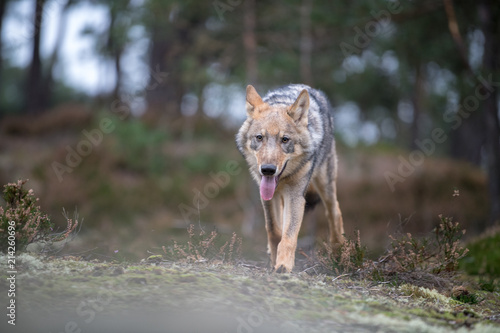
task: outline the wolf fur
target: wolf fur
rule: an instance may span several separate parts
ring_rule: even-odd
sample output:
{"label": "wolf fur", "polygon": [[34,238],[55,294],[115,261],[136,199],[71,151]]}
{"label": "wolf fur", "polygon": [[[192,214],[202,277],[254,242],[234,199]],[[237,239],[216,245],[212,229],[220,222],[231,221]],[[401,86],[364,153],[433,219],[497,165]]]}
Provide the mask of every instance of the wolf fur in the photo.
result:
{"label": "wolf fur", "polygon": [[308,198],[319,197],[324,205],[329,225],[329,242],[333,244],[343,242],[343,223],[336,192],[337,160],[333,130],[333,115],[332,108],[325,94],[306,85],[292,84],[270,91],[262,99],[253,86],[249,85],[246,90],[246,102],[247,118],[236,136],[237,147],[248,163],[250,172],[260,188],[261,199],[265,216],[265,224],[268,236],[268,250],[273,268],[279,272],[289,272],[293,269],[298,236]]}

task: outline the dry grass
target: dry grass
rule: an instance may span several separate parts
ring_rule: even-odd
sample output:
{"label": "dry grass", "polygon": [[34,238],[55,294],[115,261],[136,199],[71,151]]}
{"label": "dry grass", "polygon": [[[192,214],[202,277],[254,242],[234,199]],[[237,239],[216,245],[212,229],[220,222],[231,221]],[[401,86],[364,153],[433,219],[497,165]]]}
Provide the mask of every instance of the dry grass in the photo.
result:
{"label": "dry grass", "polygon": [[325,271],[336,275],[355,272],[361,269],[365,266],[365,261],[366,247],[361,245],[360,232],[356,230],[354,239],[346,238],[344,243],[338,244],[331,246],[324,242],[322,248],[315,254],[315,259],[323,269]]}
{"label": "dry grass", "polygon": [[187,229],[189,238],[185,244],[180,244],[174,240],[172,245],[168,247],[164,246],[162,248],[164,253],[168,259],[176,261],[199,262],[206,262],[233,263],[241,258],[242,244],[242,238],[233,233],[231,239],[224,241],[221,236],[215,229],[208,234],[202,229],[196,233],[195,227],[192,223]]}
{"label": "dry grass", "polygon": [[353,240],[347,237],[345,243],[332,247],[325,244],[311,256],[307,256],[306,271],[310,274],[314,272],[337,276],[349,276],[379,283],[380,282],[391,283],[396,285],[409,284],[420,287],[448,292],[453,287],[453,278],[458,271],[460,259],[466,255],[468,250],[460,246],[460,240],[465,232],[458,223],[449,218],[440,216],[439,225],[426,237],[416,238],[409,233],[389,236],[392,242],[384,254],[376,260],[371,260],[366,258],[367,247],[361,244],[359,231],[355,232]]}
{"label": "dry grass", "polygon": [[59,105],[36,116],[27,115],[23,116],[8,116],[3,119],[0,127],[0,131],[12,135],[31,135],[29,136],[44,135],[53,132],[57,132],[68,131],[68,129],[79,129],[90,124],[91,120],[91,113],[89,109],[83,105],[70,103]]}
{"label": "dry grass", "polygon": [[460,239],[465,234],[465,230],[460,228],[459,222],[453,222],[451,218],[439,215],[440,223],[433,231],[433,237],[414,238],[410,233],[397,238],[390,236],[392,243],[387,255],[381,260],[386,266],[387,270],[399,272],[406,272],[420,270],[435,273],[437,274],[444,271],[449,272],[453,272],[457,270],[459,265],[459,260],[467,254],[468,250],[460,245]]}

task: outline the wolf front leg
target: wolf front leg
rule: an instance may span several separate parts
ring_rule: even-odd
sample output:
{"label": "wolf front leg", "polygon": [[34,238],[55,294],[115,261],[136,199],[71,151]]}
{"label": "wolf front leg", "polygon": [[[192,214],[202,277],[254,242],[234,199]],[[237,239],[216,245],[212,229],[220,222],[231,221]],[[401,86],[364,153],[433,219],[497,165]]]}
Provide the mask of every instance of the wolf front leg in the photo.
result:
{"label": "wolf front leg", "polygon": [[265,224],[268,237],[268,253],[270,256],[271,264],[274,269],[275,263],[276,265],[277,250],[279,242],[280,242],[282,233],[281,226],[283,207],[283,201],[280,195],[276,195],[272,200],[266,201],[262,200],[264,210],[265,218]]}
{"label": "wolf front leg", "polygon": [[291,272],[294,266],[298,235],[299,233],[303,218],[305,205],[305,199],[303,195],[303,191],[298,190],[293,192],[285,191],[282,221],[282,236],[277,248],[277,255],[275,267],[276,272]]}

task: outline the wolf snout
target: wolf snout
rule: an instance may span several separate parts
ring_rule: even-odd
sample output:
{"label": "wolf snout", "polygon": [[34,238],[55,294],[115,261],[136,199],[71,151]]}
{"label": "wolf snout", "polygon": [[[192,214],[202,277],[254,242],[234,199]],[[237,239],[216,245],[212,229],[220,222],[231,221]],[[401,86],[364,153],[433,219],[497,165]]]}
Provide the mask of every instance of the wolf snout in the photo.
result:
{"label": "wolf snout", "polygon": [[271,164],[264,164],[262,165],[261,166],[261,170],[260,170],[262,175],[265,176],[273,176],[276,172],[277,168],[275,165]]}

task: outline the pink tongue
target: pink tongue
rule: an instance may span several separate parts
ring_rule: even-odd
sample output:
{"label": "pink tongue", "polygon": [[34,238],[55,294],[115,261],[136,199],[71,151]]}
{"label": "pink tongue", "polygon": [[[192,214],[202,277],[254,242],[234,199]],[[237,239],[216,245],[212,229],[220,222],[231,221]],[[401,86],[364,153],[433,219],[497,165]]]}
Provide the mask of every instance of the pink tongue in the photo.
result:
{"label": "pink tongue", "polygon": [[275,176],[263,176],[260,185],[260,193],[263,200],[271,200],[274,194],[275,189],[277,184],[277,180]]}

